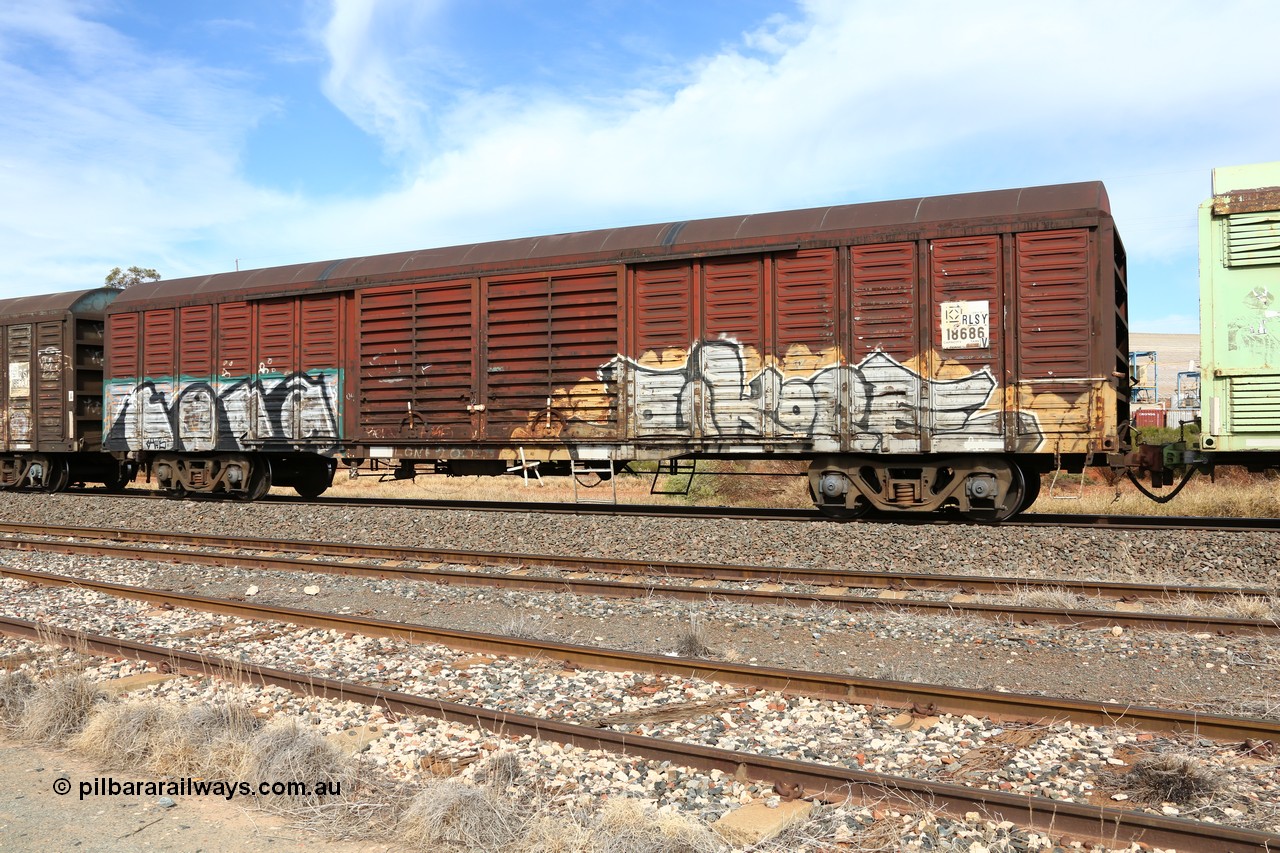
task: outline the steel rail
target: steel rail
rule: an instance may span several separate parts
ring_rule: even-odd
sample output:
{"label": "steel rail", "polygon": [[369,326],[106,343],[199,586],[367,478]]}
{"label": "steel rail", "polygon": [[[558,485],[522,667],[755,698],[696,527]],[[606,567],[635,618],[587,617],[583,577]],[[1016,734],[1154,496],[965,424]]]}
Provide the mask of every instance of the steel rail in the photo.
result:
{"label": "steel rail", "polygon": [[394,714],[427,716],[492,732],[641,757],[709,771],[718,770],[742,780],[752,780],[800,790],[804,796],[835,803],[850,798],[863,802],[886,798],[900,808],[914,811],[923,804],[962,819],[974,810],[994,821],[1009,821],[1058,838],[1064,835],[1106,842],[1141,843],[1187,851],[1265,853],[1280,848],[1280,836],[1220,825],[1122,810],[894,776],[660,739],[448,702],[309,674],[303,674],[43,625],[25,620],[0,617],[0,632],[43,642],[53,642],[102,654],[166,664],[180,672],[285,688],[295,693],[380,707]]}
{"label": "steel rail", "polygon": [[255,555],[116,544],[112,545],[0,536],[0,549],[78,553],[129,559],[269,570],[403,579],[411,581],[623,598],[661,597],[687,601],[716,601],[756,606],[828,607],[849,612],[903,612],[927,616],[959,616],[1069,626],[1084,629],[1115,626],[1131,629],[1280,635],[1280,621],[1126,611],[1031,607],[985,603],[748,590],[730,588],[634,583],[586,578],[552,577],[435,568],[374,566],[271,555]]}
{"label": "steel rail", "polygon": [[837,586],[905,590],[942,589],[1003,594],[1034,589],[1053,590],[1114,599],[1161,598],[1177,595],[1204,600],[1240,596],[1267,596],[1268,590],[1257,587],[1178,586],[1165,584],[938,574],[933,573],[823,568],[701,564],[685,562],[496,552],[280,539],[111,528],[91,528],[0,522],[0,533],[70,537],[127,542],[142,542],[265,551],[297,550],[327,556],[493,566],[540,567],[564,571],[745,581],[802,583],[820,586]]}
{"label": "steel rail", "polygon": [[748,590],[728,588],[645,584],[581,578],[560,578],[428,568],[372,566],[276,556],[234,554],[129,545],[108,545],[0,536],[0,549],[81,553],[130,559],[271,570],[405,579],[414,581],[626,598],[656,596],[688,601],[719,601],[757,606],[825,606],[849,612],[896,611],[929,616],[968,616],[995,620],[1006,619],[1086,628],[1119,626],[1134,629],[1261,634],[1280,634],[1280,622],[1229,617],[1194,616],[1114,610],[1078,610],[961,602]]}
{"label": "steel rail", "polygon": [[336,631],[394,638],[415,643],[433,643],[465,651],[521,657],[563,660],[584,668],[675,675],[857,704],[929,707],[931,712],[988,717],[995,720],[1067,721],[1085,725],[1129,725],[1154,732],[1187,733],[1223,740],[1280,740],[1280,722],[1103,702],[863,678],[846,675],[671,656],[514,637],[189,594],[0,566],[0,575],[47,586],[75,587],[118,597],[260,621],[266,620]]}

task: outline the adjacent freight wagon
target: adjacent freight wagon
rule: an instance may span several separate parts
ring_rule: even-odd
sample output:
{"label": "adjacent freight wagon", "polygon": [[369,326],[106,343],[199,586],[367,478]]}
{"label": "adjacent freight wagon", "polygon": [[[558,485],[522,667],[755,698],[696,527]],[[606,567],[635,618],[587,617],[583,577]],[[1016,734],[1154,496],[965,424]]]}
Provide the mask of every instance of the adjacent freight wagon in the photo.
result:
{"label": "adjacent freight wagon", "polygon": [[1081,465],[1120,451],[1119,426],[1127,420],[1127,295],[1124,254],[1101,183],[1081,183],[593,231],[207,276],[132,286],[109,307],[104,447],[139,465],[170,491],[258,497],[273,483],[316,495],[330,483],[336,461],[393,460],[406,476],[421,467],[456,474],[491,473],[538,462],[548,469],[618,468],[630,461],[702,457],[812,460],[810,480],[817,504],[835,516],[869,509],[932,511],[949,505],[976,517],[1003,518],[1030,504],[1044,469]]}
{"label": "adjacent freight wagon", "polygon": [[1221,462],[1237,462],[1255,467],[1275,465],[1280,446],[1280,302],[1280,161],[1266,164],[1214,169],[1213,196],[1200,207],[1201,359],[1201,449],[1214,452]]}
{"label": "adjacent freight wagon", "polygon": [[101,482],[113,489],[122,488],[134,475],[132,464],[102,451],[103,408],[104,310],[120,291],[100,288],[82,291],[0,300],[0,488],[31,487],[52,491],[63,490],[70,482]]}

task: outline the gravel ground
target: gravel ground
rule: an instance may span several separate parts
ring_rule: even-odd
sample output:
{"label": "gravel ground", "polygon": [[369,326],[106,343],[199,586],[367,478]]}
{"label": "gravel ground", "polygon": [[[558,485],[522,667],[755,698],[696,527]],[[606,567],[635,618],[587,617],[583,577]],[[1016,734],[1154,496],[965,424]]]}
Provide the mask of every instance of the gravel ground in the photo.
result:
{"label": "gravel ground", "polygon": [[[1256,825],[1280,831],[1280,763],[1249,760],[1234,746],[1193,739],[1162,739],[1122,729],[1067,725],[1016,730],[972,717],[913,720],[896,712],[759,691],[746,691],[713,681],[563,668],[560,662],[462,654],[444,647],[249,621],[179,609],[167,610],[74,588],[43,588],[8,579],[0,581],[0,610],[9,614],[262,664],[403,690],[415,695],[786,758],[862,768],[866,770],[1078,802],[1106,801],[1099,793],[1115,767],[1129,767],[1119,754],[1198,748],[1232,795],[1192,810],[1197,819]],[[578,761],[572,789],[597,798],[620,793],[691,811],[710,821],[733,806],[766,796],[767,790],[713,777],[709,786],[694,776],[630,767],[607,773],[613,756],[598,756],[584,770]],[[448,744],[415,732],[402,752],[374,759],[412,777],[425,753],[449,756]],[[562,763],[529,768],[541,779],[560,772]],[[1167,802],[1151,809],[1169,815],[1183,814],[1185,806]],[[288,705],[263,710],[294,711],[298,701],[290,696]]]}
{"label": "gravel ground", "polygon": [[696,621],[711,658],[974,688],[1186,708],[1280,719],[1280,695],[1275,686],[1280,667],[1280,638],[1243,635],[1226,637],[1213,634],[1008,624],[985,619],[911,615],[893,611],[849,613],[828,608],[809,609],[712,603],[692,605],[667,599],[608,599],[557,593],[539,593],[341,576],[194,567],[152,562],[16,552],[6,561],[15,566],[218,597],[244,598],[252,587],[256,602],[363,615],[457,629],[506,633],[661,654],[677,652]]}
{"label": "gravel ground", "polygon": [[[564,641],[672,653],[695,621],[711,655],[724,659],[976,687],[1279,716],[1280,643],[1273,639],[999,624],[983,620],[717,604],[690,605],[663,599],[621,600],[342,577],[200,568],[127,561],[13,553],[5,562],[30,568],[227,597],[256,596],[254,600],[467,629],[530,633]],[[221,621],[229,624],[215,640],[256,662],[313,667],[322,674],[371,680],[416,693],[575,720],[597,720],[665,705],[705,710],[690,718],[613,720],[631,731],[1036,794],[1102,802],[1127,797],[1115,781],[1137,756],[1154,751],[1193,751],[1229,780],[1233,791],[1253,794],[1201,804],[1153,804],[1154,811],[1275,828],[1277,765],[1207,742],[1076,727],[1024,731],[970,718],[945,718],[923,729],[897,728],[890,713],[674,679],[560,671],[556,665],[459,655],[447,650],[303,630],[239,628],[209,615],[141,610],[107,599],[70,605],[77,620],[147,640],[191,642]],[[1279,586],[1280,534],[1098,531],[720,521],[405,510],[299,508],[192,502],[182,503],[20,494],[0,496],[0,520],[158,529],[187,531],[494,550],[717,562],[864,568],[1179,583]],[[707,817],[764,792],[721,779],[619,765],[615,756],[563,758],[543,744],[523,744],[520,763],[542,777],[566,780],[565,796],[594,797],[618,791]],[[421,773],[424,759],[462,762],[495,748],[485,733],[416,720],[370,748],[367,759],[409,780]],[[37,593],[6,583],[8,606],[58,619],[81,591]],[[333,718],[281,696],[272,712],[310,714],[313,725],[346,727],[368,709]],[[947,823],[948,831],[988,843],[1004,829]],[[992,849],[1037,849],[1026,837],[1007,833]],[[854,815],[844,833],[866,824]]]}
{"label": "gravel ground", "polygon": [[[262,719],[286,716],[322,734],[377,728],[383,733],[356,757],[368,773],[388,773],[414,791],[416,782],[446,773],[482,784],[493,754],[513,757],[518,767],[506,789],[513,796],[536,799],[541,811],[571,821],[612,797],[627,796],[657,805],[657,814],[678,813],[708,821],[727,809],[707,802],[757,799],[776,806],[780,800],[768,790],[743,784],[716,771],[705,773],[691,768],[512,737],[430,718],[408,717],[389,719],[377,708],[299,696],[283,689],[240,685],[212,678],[176,678],[136,690],[120,701],[156,699],[188,706],[197,703],[244,704]],[[881,804],[818,806],[807,822],[757,849],[773,853],[830,850],[835,845],[879,844],[875,849],[995,851],[1136,851],[1152,849],[1138,845],[1108,847],[1025,831],[1007,822],[996,823],[972,812],[962,821],[923,812],[912,813]],[[102,683],[151,670],[149,666],[114,659],[88,658],[25,641],[0,638],[0,660],[23,660],[18,669],[78,669]],[[1069,726],[1038,730],[1014,728],[996,731],[991,744],[974,751],[989,760],[991,753],[1012,754],[1021,774],[1031,775],[1031,734],[1050,742],[1049,749],[1060,749],[1072,736]],[[180,798],[162,839],[148,839],[139,849],[180,850],[196,839],[185,832],[194,816],[207,812],[211,804],[198,798]],[[234,844],[243,835],[256,841],[261,829],[252,823],[245,827],[224,826],[212,849],[239,849]],[[141,811],[141,820],[128,815],[122,826],[152,826],[157,803],[141,801],[115,804]],[[982,725],[971,718],[945,718],[917,733],[916,742],[931,737],[921,732],[953,725]],[[54,760],[79,771],[78,779],[104,771],[72,760]],[[25,820],[12,824],[38,837],[42,831],[40,822],[24,815]],[[1103,736],[1091,728],[1084,737],[1095,742]],[[39,801],[24,806],[23,812],[39,811]],[[1121,760],[1108,756],[1107,764],[1124,765]],[[34,795],[48,796],[42,787]]]}

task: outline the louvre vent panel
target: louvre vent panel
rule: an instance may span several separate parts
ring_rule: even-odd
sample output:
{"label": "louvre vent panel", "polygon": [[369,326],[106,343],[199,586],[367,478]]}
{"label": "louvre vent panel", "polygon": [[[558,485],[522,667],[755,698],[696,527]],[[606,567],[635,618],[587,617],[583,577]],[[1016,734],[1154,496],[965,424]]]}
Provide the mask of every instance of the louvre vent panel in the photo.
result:
{"label": "louvre vent panel", "polygon": [[1225,255],[1227,267],[1270,265],[1280,264],[1280,210],[1261,213],[1233,215],[1229,217],[1225,231],[1227,244]]}
{"label": "louvre vent panel", "polygon": [[1232,379],[1230,395],[1230,418],[1232,428],[1237,431],[1248,432],[1280,432],[1280,375],[1267,376],[1237,377]]}

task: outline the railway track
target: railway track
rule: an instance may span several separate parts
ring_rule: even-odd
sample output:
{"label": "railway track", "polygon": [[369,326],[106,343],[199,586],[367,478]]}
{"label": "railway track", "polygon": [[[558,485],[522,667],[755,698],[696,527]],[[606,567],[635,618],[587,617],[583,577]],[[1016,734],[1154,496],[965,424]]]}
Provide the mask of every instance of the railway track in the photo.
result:
{"label": "railway track", "polygon": [[[1124,530],[1268,531],[1278,529],[1274,518],[1224,518],[1189,516],[1131,516],[1065,513],[1025,513],[1015,518],[995,524],[975,521],[956,514],[914,516],[870,513],[854,520],[837,520],[812,509],[765,507],[758,508],[677,504],[623,504],[522,501],[481,501],[426,499],[327,497],[308,499],[287,495],[270,495],[260,501],[264,503],[333,507],[361,507],[427,509],[513,513],[590,514],[626,516],[717,518],[746,520],[914,525],[954,525],[969,526],[1098,528]],[[173,500],[169,496],[154,491],[134,490],[112,493],[97,489],[76,489],[69,493],[136,499]]]}
{"label": "railway track", "polygon": [[[855,585],[919,590],[940,588],[1005,593],[1028,589],[1059,590],[1106,597],[1158,599],[1181,595],[1205,599],[1266,594],[1265,590],[1250,588],[1181,587],[1166,585],[958,576],[947,577],[916,573],[887,573],[670,563],[439,550],[157,532],[0,524],[0,548],[78,553],[134,559],[271,570],[313,572],[614,597],[667,597],[690,601],[714,600],[757,605],[825,606],[848,611],[882,611],[890,609],[928,615],[958,615],[1075,626],[1280,635],[1280,622],[1220,616],[1178,615],[1134,611],[1015,606],[1011,604],[858,596],[836,591]],[[634,575],[645,578],[687,577],[839,585],[826,587],[824,592],[794,592],[609,580],[580,576],[584,572]],[[398,565],[405,561],[550,568],[571,572],[570,576],[549,576]],[[394,556],[393,565],[325,561],[321,558],[383,560]],[[80,542],[14,535],[19,530],[32,534],[93,540]],[[196,545],[205,550],[179,549],[169,543]],[[306,557],[282,557],[281,551],[298,552]]]}
{"label": "railway track", "polygon": [[1042,721],[1064,720],[1084,725],[1129,725],[1153,732],[1189,732],[1224,740],[1280,740],[1280,722],[1102,702],[921,684],[704,659],[687,658],[443,628],[350,615],[189,594],[0,566],[0,575],[46,586],[76,587],[120,598],[249,619],[289,623],[339,632],[394,638],[415,643],[432,643],[464,651],[520,657],[562,660],[583,668],[676,675],[843,702],[927,708],[934,712],[988,717],[997,720]]}
{"label": "railway track", "polygon": [[916,779],[645,736],[419,697],[362,684],[271,668],[207,655],[42,625],[21,619],[0,618],[0,632],[104,655],[134,658],[171,667],[185,674],[233,678],[249,683],[282,687],[300,694],[359,702],[395,713],[437,718],[511,736],[525,736],[584,748],[639,755],[650,759],[772,783],[776,789],[828,802],[886,800],[912,810],[924,801],[934,809],[958,817],[977,811],[992,820],[1009,821],[1041,832],[1109,842],[1140,843],[1189,851],[1273,851],[1280,840],[1276,835],[1177,818]]}

